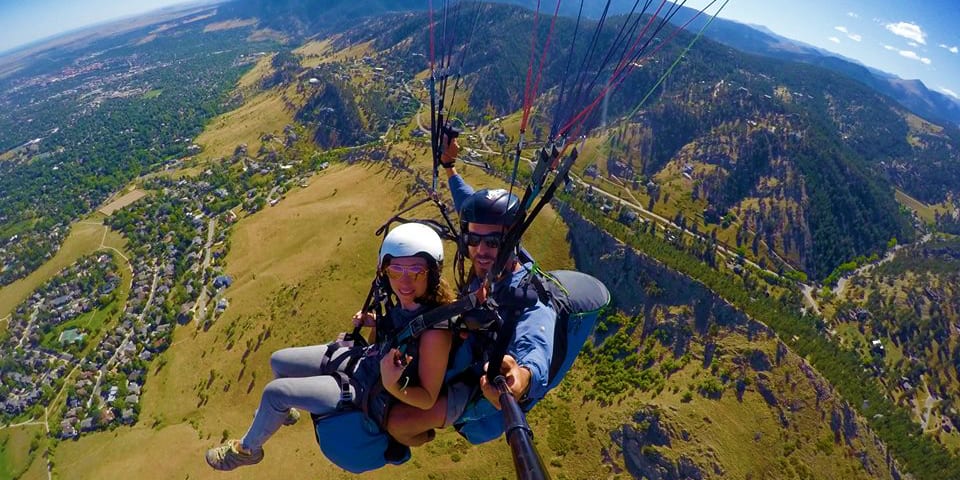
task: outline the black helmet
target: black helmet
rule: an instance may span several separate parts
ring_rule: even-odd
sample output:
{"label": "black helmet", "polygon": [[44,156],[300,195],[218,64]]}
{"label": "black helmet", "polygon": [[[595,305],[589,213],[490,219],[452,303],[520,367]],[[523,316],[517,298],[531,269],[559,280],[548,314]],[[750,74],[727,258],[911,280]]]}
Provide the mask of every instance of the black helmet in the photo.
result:
{"label": "black helmet", "polygon": [[520,207],[518,198],[504,189],[483,189],[476,192],[465,200],[460,210],[460,222],[508,226],[512,225]]}

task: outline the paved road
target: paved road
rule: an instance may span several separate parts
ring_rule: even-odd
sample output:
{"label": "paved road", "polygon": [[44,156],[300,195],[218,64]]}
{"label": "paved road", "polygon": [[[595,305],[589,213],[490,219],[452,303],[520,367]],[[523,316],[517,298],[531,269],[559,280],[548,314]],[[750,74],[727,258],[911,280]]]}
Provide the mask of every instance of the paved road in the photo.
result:
{"label": "paved road", "polygon": [[[905,245],[897,245],[887,252],[885,256],[879,260],[866,264],[838,279],[837,286],[833,289],[833,293],[838,296],[844,293],[845,288],[849,281],[853,276],[868,272],[877,266],[894,260],[898,254],[902,251]],[[929,242],[932,238],[932,234],[926,234],[917,241],[916,244],[921,244]]]}
{"label": "paved road", "polygon": [[813,295],[814,286],[809,285],[800,283],[802,292],[805,306],[811,308],[818,316],[822,315],[820,310],[819,305]]}
{"label": "paved road", "polygon": [[15,424],[6,425],[4,426],[0,426],[0,430],[7,428],[14,428],[26,426],[39,425],[45,425],[45,422],[39,421],[35,421],[37,420],[32,418],[26,421]]}
{"label": "paved road", "polygon": [[[207,240],[204,249],[205,251],[203,260],[201,264],[201,281],[202,287],[197,302],[194,307],[196,311],[194,317],[194,321],[201,325],[206,315],[206,308],[208,293],[208,280],[206,276],[206,271],[209,266],[211,257],[211,249],[213,242],[217,222],[216,218],[211,218],[208,224]],[[277,187],[274,188],[268,197],[273,195]]]}
{"label": "paved road", "polygon": [[20,348],[23,346],[23,342],[27,339],[33,324],[34,323],[39,312],[39,305],[37,305],[31,313],[28,322],[19,339],[17,347]]}

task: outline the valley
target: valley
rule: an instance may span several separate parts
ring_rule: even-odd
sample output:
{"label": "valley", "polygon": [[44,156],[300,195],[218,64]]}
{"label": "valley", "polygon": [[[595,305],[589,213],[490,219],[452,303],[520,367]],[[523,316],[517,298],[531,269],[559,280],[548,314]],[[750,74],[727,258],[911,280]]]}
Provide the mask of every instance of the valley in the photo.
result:
{"label": "valley", "polygon": [[[936,175],[930,154],[952,148],[954,133],[875,99],[866,89],[819,70],[749,58],[706,41],[648,106],[634,112],[626,94],[613,95],[609,114],[618,121],[596,126],[584,140],[571,182],[524,236],[524,245],[545,269],[574,268],[601,278],[614,294],[616,310],[601,321],[567,379],[529,414],[537,445],[554,478],[948,478],[960,469],[960,419],[957,402],[960,334],[957,239],[948,231],[959,210],[951,177],[926,190],[919,178]],[[0,264],[5,264],[0,291],[0,394],[0,478],[128,478],[133,470],[151,478],[210,478],[202,453],[225,439],[241,436],[270,377],[269,354],[286,346],[324,343],[348,328],[348,318],[361,305],[375,271],[376,230],[390,215],[424,196],[430,178],[428,96],[423,12],[371,18],[303,38],[227,6],[126,34],[122,41],[186,50],[188,65],[135,91],[124,85],[65,116],[92,116],[139,153],[110,167],[80,160],[62,146],[76,133],[49,129],[41,141],[26,145],[4,136],[0,169],[22,176],[33,167],[92,188],[79,197],[22,184],[0,199]],[[515,96],[508,96],[511,55],[492,55],[507,36],[484,32],[490,43],[476,52],[452,110],[462,127],[460,172],[477,188],[507,185],[521,123]],[[510,450],[500,441],[473,447],[448,430],[415,452],[411,463],[372,473],[371,478],[511,478]],[[321,455],[306,420],[271,439],[263,465],[236,472],[242,478],[349,477]],[[123,70],[107,56],[58,78],[78,90],[59,93],[88,101],[95,86],[119,84],[172,65],[160,63]],[[169,99],[202,98],[203,108],[172,117],[123,101]],[[165,118],[163,130],[118,130],[98,108],[124,118]],[[910,167],[879,153],[874,125],[886,125],[890,148],[915,161]],[[83,281],[64,295],[62,284],[95,271],[90,262],[113,266],[102,283]],[[176,92],[174,78],[208,78],[212,71],[226,72],[216,82],[186,83],[203,90]],[[547,111],[560,67],[547,65],[541,111]],[[182,38],[212,39],[216,53],[181,47]],[[546,132],[531,132],[522,159],[534,158]],[[657,75],[643,70],[627,87],[635,92]],[[19,89],[48,88],[45,84],[0,78]],[[14,211],[30,198],[55,208]],[[427,204],[410,215],[437,218],[437,210]],[[81,343],[64,343],[62,333],[75,328]],[[46,322],[46,309],[63,307],[58,321]],[[519,28],[507,20],[481,30]],[[869,121],[849,113],[870,106]],[[522,161],[521,178],[533,168]]]}

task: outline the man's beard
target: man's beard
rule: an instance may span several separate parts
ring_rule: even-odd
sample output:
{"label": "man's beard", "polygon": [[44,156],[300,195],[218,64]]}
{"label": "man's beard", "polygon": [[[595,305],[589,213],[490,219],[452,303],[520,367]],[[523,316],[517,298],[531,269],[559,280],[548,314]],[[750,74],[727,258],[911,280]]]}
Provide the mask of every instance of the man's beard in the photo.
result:
{"label": "man's beard", "polygon": [[473,267],[475,275],[481,276],[485,275],[491,269],[496,260],[496,256],[481,255],[477,255],[472,258]]}

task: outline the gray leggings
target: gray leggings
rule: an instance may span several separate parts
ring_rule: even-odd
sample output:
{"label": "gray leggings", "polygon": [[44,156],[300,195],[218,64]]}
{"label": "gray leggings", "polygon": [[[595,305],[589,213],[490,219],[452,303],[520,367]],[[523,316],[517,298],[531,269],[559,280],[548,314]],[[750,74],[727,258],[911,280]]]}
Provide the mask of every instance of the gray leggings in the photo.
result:
{"label": "gray leggings", "polygon": [[[327,350],[327,344],[313,346],[286,348],[273,353],[270,362],[275,379],[268,383],[263,392],[260,404],[253,422],[241,441],[245,449],[258,450],[282,425],[290,408],[296,408],[320,415],[326,414],[335,410],[340,399],[341,389],[338,377],[322,374],[321,363]],[[334,353],[333,358],[337,358],[349,349],[343,348]]]}

